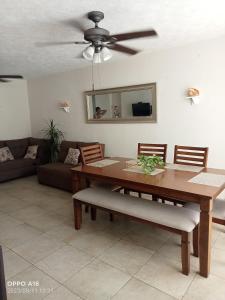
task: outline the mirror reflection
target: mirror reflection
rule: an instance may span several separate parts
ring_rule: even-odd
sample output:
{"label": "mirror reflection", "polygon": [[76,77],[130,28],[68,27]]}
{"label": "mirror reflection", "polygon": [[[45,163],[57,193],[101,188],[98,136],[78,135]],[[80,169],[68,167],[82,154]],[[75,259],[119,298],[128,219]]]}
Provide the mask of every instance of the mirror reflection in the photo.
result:
{"label": "mirror reflection", "polygon": [[88,121],[97,122],[118,122],[123,121],[136,122],[140,121],[151,122],[156,122],[156,86],[153,82],[152,84],[150,84],[128,87],[100,90],[90,92],[86,92],[87,110],[87,117]]}

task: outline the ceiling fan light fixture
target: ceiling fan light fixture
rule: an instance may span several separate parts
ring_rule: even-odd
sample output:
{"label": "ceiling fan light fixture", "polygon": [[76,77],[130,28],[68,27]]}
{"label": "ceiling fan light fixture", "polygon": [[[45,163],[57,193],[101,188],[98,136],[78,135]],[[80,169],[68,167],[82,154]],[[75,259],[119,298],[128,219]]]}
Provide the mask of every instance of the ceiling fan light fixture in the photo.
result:
{"label": "ceiling fan light fixture", "polygon": [[88,46],[88,47],[84,49],[83,53],[82,53],[84,58],[88,60],[92,60],[95,52],[95,50],[93,46]]}
{"label": "ceiling fan light fixture", "polygon": [[102,62],[101,53],[102,52],[97,52],[99,53],[94,53],[93,58],[93,63],[101,63]]}
{"label": "ceiling fan light fixture", "polygon": [[107,61],[108,60],[112,57],[112,53],[111,52],[107,47],[103,47],[101,51],[101,57],[103,61]]}

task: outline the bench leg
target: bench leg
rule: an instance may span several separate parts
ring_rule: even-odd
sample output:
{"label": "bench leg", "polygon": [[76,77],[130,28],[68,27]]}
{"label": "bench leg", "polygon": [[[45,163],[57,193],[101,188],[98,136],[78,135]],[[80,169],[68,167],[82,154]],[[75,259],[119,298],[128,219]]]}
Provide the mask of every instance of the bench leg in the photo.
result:
{"label": "bench leg", "polygon": [[74,217],[75,229],[78,230],[81,228],[82,218],[82,207],[81,202],[75,199],[74,198],[73,204],[74,202]]}
{"label": "bench leg", "polygon": [[91,220],[95,221],[96,219],[96,208],[95,207],[91,207]]}
{"label": "bench leg", "polygon": [[142,193],[140,192],[138,192],[138,197],[141,198],[142,198]]}
{"label": "bench leg", "polygon": [[199,256],[199,227],[198,225],[194,228],[193,233],[193,255],[197,257]]}
{"label": "bench leg", "polygon": [[182,266],[182,273],[186,275],[188,275],[190,271],[190,233],[182,231],[181,242],[181,248]]}

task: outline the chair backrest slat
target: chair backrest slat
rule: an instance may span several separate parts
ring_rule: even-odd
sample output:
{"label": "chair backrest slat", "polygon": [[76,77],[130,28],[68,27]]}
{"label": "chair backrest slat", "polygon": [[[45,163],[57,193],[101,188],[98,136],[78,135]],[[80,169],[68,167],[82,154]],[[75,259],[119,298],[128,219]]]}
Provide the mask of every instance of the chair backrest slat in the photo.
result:
{"label": "chair backrest slat", "polygon": [[101,160],[104,158],[102,146],[101,144],[98,144],[94,145],[83,147],[80,148],[81,154],[82,163],[85,164],[86,164]]}
{"label": "chair backrest slat", "polygon": [[138,143],[138,156],[141,155],[151,156],[156,155],[162,157],[163,161],[166,162],[167,148],[167,144],[154,144]]}
{"label": "chair backrest slat", "polygon": [[207,167],[208,153],[208,148],[206,147],[201,147],[183,146],[175,145],[174,152],[174,163],[176,164],[180,164],[198,166]]}

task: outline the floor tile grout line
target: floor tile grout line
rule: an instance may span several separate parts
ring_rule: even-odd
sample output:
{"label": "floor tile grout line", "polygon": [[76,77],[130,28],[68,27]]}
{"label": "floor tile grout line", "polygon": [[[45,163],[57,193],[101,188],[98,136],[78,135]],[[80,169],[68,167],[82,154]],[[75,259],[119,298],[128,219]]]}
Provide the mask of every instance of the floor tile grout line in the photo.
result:
{"label": "floor tile grout line", "polygon": [[[30,264],[27,268],[23,270],[12,276],[8,279],[5,281],[10,281],[10,279],[24,272],[30,268],[31,268],[31,266],[45,274],[45,275],[49,277],[58,283],[59,283],[60,286],[63,286],[68,289],[74,294],[80,297],[81,298],[80,296],[76,294],[66,286],[64,284],[65,282],[69,280],[69,279],[68,279],[63,283],[59,281],[51,275],[46,272],[38,267],[38,266],[31,262],[30,262],[20,255],[19,255],[15,252],[13,252],[22,258],[27,262]],[[70,279],[76,274],[77,273],[78,273],[85,267],[94,261],[96,259],[92,259],[94,260],[88,263],[84,266],[78,271],[71,276]],[[55,252],[60,249],[62,248],[60,248],[55,251]],[[54,253],[53,251],[52,255]],[[58,288],[57,286],[56,290]]]}
{"label": "floor tile grout line", "polygon": [[134,278],[131,277],[118,291],[113,295],[110,297],[110,300],[114,298],[121,290],[122,289]]}
{"label": "floor tile grout line", "polygon": [[[13,252],[17,255],[21,257],[21,258],[29,263],[30,267],[33,266],[37,269],[38,269],[45,274],[50,277],[54,280],[58,282],[53,276],[51,276],[42,270],[38,268],[35,264],[28,261],[23,257],[18,254],[19,253],[12,251],[14,250],[5,246],[7,249]],[[149,261],[151,260],[153,255],[155,254],[159,254],[160,251],[165,245],[168,242],[169,238],[157,249],[156,249],[148,260]],[[193,282],[196,278],[197,277],[197,273],[196,273],[191,280],[182,298],[183,299],[190,289]],[[147,285],[151,286],[152,288],[157,289],[157,288],[145,282],[140,279],[136,278],[128,273],[128,275],[132,277],[128,280],[128,282],[133,278],[142,282]],[[93,258],[93,259],[89,264],[93,263],[96,260],[101,260],[101,258],[100,258],[102,254],[100,254]],[[223,250],[223,249],[215,247],[215,245],[214,245],[221,235],[221,233],[220,232],[215,240],[215,242],[212,246],[212,248]],[[55,251],[47,255],[50,256],[63,247],[63,245],[56,249]],[[114,247],[113,243],[112,245],[105,249],[103,253],[106,252],[113,247]],[[117,269],[127,274],[127,272],[107,263],[109,265],[112,267]],[[68,242],[64,241],[59,241],[61,242],[72,247]],[[82,249],[73,247],[82,252],[84,253],[86,252]],[[215,274],[215,276],[221,278],[223,281],[224,279],[222,276]],[[101,230],[104,232],[107,232],[108,228],[105,228]],[[41,231],[40,235],[46,234],[46,231]],[[3,212],[4,215],[7,215],[12,218],[12,216],[7,213]],[[24,224],[28,225],[32,227],[32,225],[24,223],[20,224],[18,224],[18,226]],[[116,243],[123,239],[123,237],[119,238]],[[88,265],[88,264],[78,271],[78,273],[84,268]],[[65,285],[60,282],[59,281],[60,286],[64,286]],[[158,290],[161,292],[165,294],[165,292],[159,289]],[[150,250],[149,248],[141,246],[142,247],[146,249]],[[140,246],[138,243],[134,243],[135,245]],[[132,230],[131,228],[128,232],[129,232],[133,231]],[[51,237],[56,240],[58,239],[53,237]],[[47,214],[51,213],[49,210]],[[65,288],[69,289],[66,285]],[[127,232],[125,236],[129,234]],[[134,274],[136,274],[140,271],[138,271]],[[74,276],[74,274],[70,277],[70,278]],[[71,292],[74,294],[73,290]],[[166,259],[170,259],[169,257]],[[35,227],[32,228],[36,229]],[[86,253],[89,254],[90,256],[90,253]],[[43,260],[44,258],[40,259]],[[56,289],[59,288],[58,286]],[[172,297],[171,295],[168,296]],[[19,199],[22,200],[24,199]],[[21,271],[22,272],[25,270]],[[17,273],[18,274],[21,272]]]}
{"label": "floor tile grout line", "polygon": [[198,273],[196,273],[193,277],[193,278],[189,284],[186,290],[181,299],[183,299],[188,292],[192,284],[196,277],[197,277]]}

